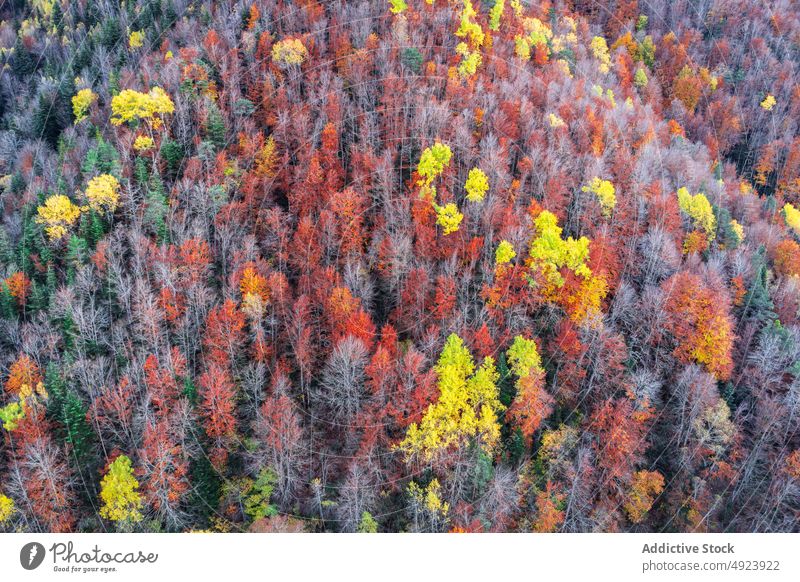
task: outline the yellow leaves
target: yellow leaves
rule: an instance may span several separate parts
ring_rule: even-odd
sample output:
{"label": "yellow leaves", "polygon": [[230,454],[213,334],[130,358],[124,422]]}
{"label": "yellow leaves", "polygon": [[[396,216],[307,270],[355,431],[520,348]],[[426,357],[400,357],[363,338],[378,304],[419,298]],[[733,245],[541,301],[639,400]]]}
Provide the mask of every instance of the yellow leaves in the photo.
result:
{"label": "yellow leaves", "polygon": [[266,302],[269,296],[267,279],[250,266],[244,269],[240,283],[240,291],[244,300],[249,296],[258,296],[262,301]]}
{"label": "yellow leaves", "polygon": [[139,484],[134,476],[130,458],[121,454],[109,467],[108,473],[101,480],[101,491],[100,495],[103,505],[100,509],[101,517],[114,521],[127,521],[136,522],[141,521],[142,500],[138,492]]}
{"label": "yellow leaves", "polygon": [[52,195],[37,210],[36,222],[44,225],[44,229],[51,241],[59,240],[67,234],[70,228],[79,220],[81,213],[90,209],[100,213],[112,213],[116,210],[119,199],[119,181],[109,173],[93,177],[88,183],[84,194],[89,203],[87,207],[81,207],[75,204],[65,195]]}
{"label": "yellow leaves", "polygon": [[775,98],[772,94],[768,94],[760,104],[761,108],[767,111],[771,111],[777,103]]}
{"label": "yellow leaves", "polygon": [[29,401],[38,402],[43,402],[47,400],[48,395],[43,383],[40,381],[34,386],[27,384],[23,384],[20,388],[18,395],[19,400],[12,401],[4,407],[0,408],[0,422],[5,430],[12,431],[16,429],[19,422],[24,418],[29,406]]}
{"label": "yellow leaves", "polygon": [[436,514],[442,517],[446,516],[449,510],[449,504],[441,501],[441,485],[435,477],[423,490],[417,483],[412,481],[408,487],[409,494],[416,503],[423,507],[432,514]]}
{"label": "yellow leaves", "polygon": [[553,37],[552,30],[540,20],[537,18],[525,18],[523,21],[523,27],[526,33],[525,35],[516,35],[514,39],[515,45],[515,53],[517,57],[525,61],[530,60],[532,49],[542,46],[545,50],[545,55],[549,56],[550,51],[547,45]]}
{"label": "yellow leaves", "polygon": [[739,240],[739,244],[744,241],[745,237],[744,228],[737,220],[733,219],[730,222],[730,227]]}
{"label": "yellow leaves", "polygon": [[585,263],[589,253],[589,239],[582,237],[576,240],[571,237],[565,240],[561,238],[562,229],[558,226],[556,217],[548,211],[542,211],[536,219],[534,223],[538,236],[532,240],[529,253],[531,267],[544,275],[549,285],[560,288],[564,283],[564,279],[558,271],[565,266],[577,275],[587,278],[592,274]]}
{"label": "yellow leaves", "polygon": [[430,185],[434,179],[440,175],[449,164],[452,156],[450,147],[437,141],[434,145],[424,150],[421,155],[417,170],[422,180],[420,184]]}
{"label": "yellow leaves", "polygon": [[102,174],[91,179],[88,183],[84,194],[89,202],[89,207],[96,212],[101,214],[105,212],[113,213],[117,207],[119,199],[119,189],[120,185],[117,179],[113,176],[109,174]]}
{"label": "yellow leaves", "polygon": [[174,103],[164,90],[159,87],[154,87],[147,93],[142,93],[134,90],[126,89],[113,97],[111,105],[112,110],[111,123],[116,126],[124,123],[138,120],[149,121],[156,129],[162,125],[161,117],[174,112]]}
{"label": "yellow leaves", "polygon": [[643,68],[639,67],[636,71],[634,77],[634,85],[639,88],[642,89],[648,85],[649,81],[645,72]]}
{"label": "yellow leaves", "polygon": [[[587,318],[599,315],[601,311],[601,304],[609,288],[604,277],[599,275],[595,276],[586,263],[589,257],[590,240],[585,237],[576,240],[571,237],[563,240],[555,215],[547,211],[542,211],[534,222],[537,236],[531,241],[528,264],[532,271],[544,281],[540,293],[545,300],[555,302],[563,307],[572,321],[579,324],[584,322]],[[566,268],[576,276],[565,289],[566,281],[562,272]],[[537,283],[539,279],[535,277],[531,284]]]}
{"label": "yellow leaves", "polygon": [[534,340],[527,339],[522,336],[516,336],[511,346],[507,351],[508,362],[513,373],[520,378],[528,377],[533,372],[542,372],[541,359],[536,344]]}
{"label": "yellow leaves", "polygon": [[475,74],[482,61],[480,49],[484,42],[485,35],[480,25],[474,19],[477,14],[470,0],[463,0],[463,7],[460,19],[460,25],[455,34],[460,38],[465,39],[465,42],[458,43],[456,47],[456,51],[462,58],[458,68],[458,72],[462,79],[471,76]]}
{"label": "yellow leaves", "polygon": [[390,8],[390,12],[393,14],[399,14],[403,12],[408,9],[407,3],[403,0],[389,0]]}
{"label": "yellow leaves", "polygon": [[459,212],[457,205],[453,203],[449,203],[444,206],[434,205],[437,216],[437,224],[443,227],[443,234],[448,235],[454,232],[458,231],[460,223],[463,219],[463,214]]}
{"label": "yellow leaves", "polygon": [[542,45],[546,45],[553,35],[552,30],[538,18],[525,18],[523,21],[523,27],[527,33],[527,41],[531,47],[536,47]]}
{"label": "yellow leaves", "polygon": [[452,155],[451,149],[447,145],[438,142],[423,151],[418,165],[417,172],[421,179],[417,182],[420,187],[420,196],[430,198],[437,216],[437,224],[443,227],[445,236],[457,231],[464,215],[459,210],[455,203],[449,203],[444,206],[439,206],[435,201],[436,191],[432,183],[444,170],[449,165]]}
{"label": "yellow leaves", "polygon": [[476,440],[487,451],[492,450],[501,435],[497,416],[504,408],[499,399],[499,392],[496,386],[499,377],[492,358],[486,357],[480,367],[476,370],[472,356],[459,336],[453,334],[448,337],[439,360],[434,368],[439,380],[440,396],[436,403],[429,406],[419,425],[415,423],[410,426],[404,440],[397,446],[409,457],[421,456],[425,461],[430,461],[440,454],[453,447],[460,447]]}
{"label": "yellow leaves", "polygon": [[481,53],[478,50],[470,51],[465,43],[459,43],[456,48],[456,52],[462,56],[462,59],[458,67],[458,72],[461,78],[466,78],[475,74],[482,61]]}
{"label": "yellow leaves", "polygon": [[44,205],[38,207],[36,222],[45,226],[45,230],[50,240],[57,240],[65,236],[69,228],[76,223],[79,218],[82,210],[70,200],[67,196],[61,195],[53,195],[46,200]]}
{"label": "yellow leaves", "polygon": [[632,523],[640,523],[645,517],[647,513],[652,507],[655,500],[663,490],[664,486],[664,478],[658,471],[637,471],[633,476],[632,484],[625,503],[623,507]]}
{"label": "yellow leaves", "polygon": [[680,187],[677,192],[679,205],[681,210],[693,219],[696,228],[703,229],[710,241],[714,239],[717,224],[712,207],[705,195],[701,193],[691,195],[686,187]]}
{"label": "yellow leaves", "polygon": [[272,48],[272,61],[280,66],[284,68],[301,65],[307,59],[309,55],[308,51],[300,39],[296,38],[288,38],[275,43]]}
{"label": "yellow leaves", "polygon": [[73,115],[74,115],[76,124],[78,123],[87,117],[90,106],[96,101],[98,97],[91,89],[86,88],[80,90],[72,98]]}
{"label": "yellow leaves", "polygon": [[489,29],[492,31],[498,31],[500,27],[500,23],[504,10],[505,4],[505,0],[496,0],[489,12]]}
{"label": "yellow leaves", "polygon": [[128,43],[130,49],[135,49],[143,47],[145,35],[144,31],[132,31],[129,35]]}
{"label": "yellow leaves", "polygon": [[0,493],[0,525],[6,524],[11,518],[16,511],[16,508],[13,500],[5,495]]}
{"label": "yellow leaves", "polygon": [[463,0],[463,8],[461,15],[460,25],[455,34],[460,38],[465,38],[473,50],[479,48],[483,43],[485,36],[480,26],[474,19],[477,14],[470,0]]}
{"label": "yellow leaves", "polygon": [[590,48],[594,56],[599,62],[598,70],[602,73],[608,73],[610,69],[610,64],[611,62],[608,48],[605,38],[598,36],[592,38],[590,45]]}
{"label": "yellow leaves", "polygon": [[611,182],[607,180],[603,180],[598,177],[594,177],[588,185],[582,187],[582,191],[593,193],[597,198],[601,206],[603,214],[606,218],[610,216],[616,204],[615,188]]}
{"label": "yellow leaves", "polygon": [[268,177],[274,177],[278,163],[277,146],[273,137],[270,135],[266,143],[258,152],[255,159],[255,171],[259,176]]}
{"label": "yellow leaves", "polygon": [[147,151],[153,148],[155,145],[154,141],[151,137],[143,135],[138,135],[133,144],[134,149],[139,152]]}
{"label": "yellow leaves", "polygon": [[517,57],[524,61],[529,61],[531,57],[531,48],[527,38],[518,35],[514,37],[515,47],[515,53]]}
{"label": "yellow leaves", "polygon": [[499,244],[495,254],[495,259],[496,265],[501,265],[509,263],[512,259],[516,257],[516,253],[514,250],[512,245],[507,241],[503,240]]}
{"label": "yellow leaves", "polygon": [[466,199],[471,202],[479,202],[483,200],[489,188],[488,179],[485,173],[481,170],[477,168],[474,168],[469,171],[468,177],[465,183],[465,189],[467,193]]}
{"label": "yellow leaves", "polygon": [[555,114],[551,113],[548,116],[548,121],[549,125],[553,128],[557,128],[564,127],[566,124],[562,118]]}
{"label": "yellow leaves", "polygon": [[24,418],[25,412],[21,402],[14,401],[4,407],[0,408],[0,423],[6,431],[12,431],[16,429],[19,421]]}
{"label": "yellow leaves", "polygon": [[786,203],[782,210],[786,224],[800,236],[800,210],[796,209],[791,203]]}

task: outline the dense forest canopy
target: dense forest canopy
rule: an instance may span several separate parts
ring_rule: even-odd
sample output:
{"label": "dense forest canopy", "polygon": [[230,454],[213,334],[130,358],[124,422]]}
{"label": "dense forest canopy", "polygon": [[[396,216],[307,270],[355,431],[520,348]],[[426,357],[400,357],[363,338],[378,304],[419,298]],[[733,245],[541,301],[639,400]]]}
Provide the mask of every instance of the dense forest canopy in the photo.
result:
{"label": "dense forest canopy", "polygon": [[800,501],[800,9],[796,1],[690,1],[354,0],[350,1],[8,0],[0,5],[0,531],[35,532],[104,531],[576,532],[599,531],[799,531]]}

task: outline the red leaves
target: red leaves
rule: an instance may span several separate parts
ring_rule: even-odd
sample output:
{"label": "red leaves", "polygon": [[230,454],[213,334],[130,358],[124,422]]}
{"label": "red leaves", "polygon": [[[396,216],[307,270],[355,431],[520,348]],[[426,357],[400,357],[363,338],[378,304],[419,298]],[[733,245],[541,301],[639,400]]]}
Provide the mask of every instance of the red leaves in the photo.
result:
{"label": "red leaves", "polygon": [[545,389],[545,374],[543,370],[531,370],[528,376],[522,377],[517,381],[517,395],[507,413],[508,421],[519,427],[524,436],[530,441],[544,419],[548,417],[553,410],[554,399]]}
{"label": "red leaves", "polygon": [[213,465],[219,469],[226,464],[228,455],[226,445],[236,434],[237,421],[235,415],[236,401],[236,391],[229,373],[221,367],[212,363],[206,371],[198,379],[198,384],[200,388],[200,413],[204,421],[203,425],[206,433],[214,443],[211,450],[210,459]]}
{"label": "red leaves", "polygon": [[29,406],[24,417],[20,420],[14,434],[11,462],[19,473],[20,481],[27,499],[26,507],[30,509],[44,531],[57,533],[73,531],[75,523],[75,513],[76,500],[72,485],[72,471],[66,463],[64,453],[51,438],[51,424],[46,420],[44,407],[37,404]]}
{"label": "red leaves", "polygon": [[244,340],[245,317],[237,308],[236,304],[231,300],[226,300],[223,304],[212,309],[207,318],[203,343],[208,361],[219,366],[228,366],[233,363]]}
{"label": "red leaves", "polygon": [[701,364],[719,380],[728,380],[733,369],[732,351],[734,342],[733,323],[730,313],[731,301],[727,293],[713,289],[698,275],[684,271],[676,274],[662,284],[662,288],[666,295],[666,309],[670,316],[668,320],[668,328],[678,342],[673,354],[684,363],[695,361]]}
{"label": "red leaves", "polygon": [[645,422],[648,413],[635,411],[632,402],[626,398],[606,400],[590,417],[589,430],[597,437],[593,446],[597,456],[597,463],[604,473],[603,485],[608,486],[615,480],[629,481],[633,472],[633,468],[646,448],[644,420]]}
{"label": "red leaves", "polygon": [[172,433],[172,428],[167,420],[160,420],[156,423],[147,423],[143,433],[143,445],[139,452],[140,469],[136,472],[143,478],[142,483],[145,501],[155,510],[169,519],[174,519],[174,513],[189,488],[188,474],[189,467],[180,445],[176,443]]}
{"label": "red leaves", "polygon": [[369,315],[363,308],[359,299],[353,296],[347,287],[338,287],[333,289],[328,302],[328,308],[331,320],[331,333],[334,345],[347,336],[352,336],[360,339],[369,351],[375,340],[375,327]]}

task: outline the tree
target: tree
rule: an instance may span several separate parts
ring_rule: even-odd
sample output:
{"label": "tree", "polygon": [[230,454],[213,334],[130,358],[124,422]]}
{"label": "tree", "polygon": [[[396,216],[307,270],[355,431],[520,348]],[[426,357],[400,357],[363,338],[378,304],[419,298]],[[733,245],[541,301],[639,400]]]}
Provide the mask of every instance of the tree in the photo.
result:
{"label": "tree", "polygon": [[544,419],[552,412],[554,399],[545,389],[545,372],[541,365],[541,360],[535,341],[527,339],[522,336],[516,336],[511,346],[507,352],[507,358],[512,371],[517,377],[516,387],[517,393],[507,413],[507,417],[521,429],[523,435],[530,441]]}
{"label": "tree", "polygon": [[466,197],[469,202],[479,202],[483,200],[487,191],[489,190],[488,178],[484,172],[477,168],[470,169],[470,171],[464,186],[467,195]]}
{"label": "tree", "polygon": [[113,175],[107,174],[102,174],[89,180],[84,194],[88,201],[90,209],[100,214],[106,213],[112,213],[116,210],[119,199],[119,189],[120,185],[117,179]]}
{"label": "tree", "polygon": [[173,102],[167,93],[160,87],[153,87],[148,93],[142,93],[134,90],[126,89],[113,97],[111,103],[112,115],[110,120],[112,124],[117,126],[134,121],[143,121],[150,124],[155,129],[159,129],[163,123],[164,116],[173,113],[175,108]]}
{"label": "tree", "polygon": [[637,471],[634,475],[626,503],[625,502],[624,509],[632,523],[638,523],[642,522],[651,508],[655,499],[662,493],[664,486],[664,478],[658,471]]}
{"label": "tree", "polygon": [[189,464],[182,447],[173,435],[174,429],[166,418],[153,423],[148,421],[143,433],[143,445],[139,452],[139,467],[137,473],[143,481],[142,501],[150,507],[159,518],[165,521],[170,528],[179,528],[189,524],[189,516],[183,508],[187,491],[190,487],[189,476]]}
{"label": "tree", "polygon": [[12,395],[17,396],[25,390],[29,391],[37,387],[43,380],[40,368],[27,354],[23,354],[10,366],[8,378],[5,383],[5,390]]}
{"label": "tree", "polygon": [[275,43],[272,48],[272,61],[284,68],[301,65],[307,59],[309,55],[308,51],[300,39],[296,38],[287,38]]}
{"label": "tree", "polygon": [[244,341],[244,333],[245,323],[244,314],[239,310],[234,302],[229,299],[209,312],[206,322],[206,332],[203,339],[203,344],[210,362],[222,366],[227,366],[233,364]]}
{"label": "tree", "polygon": [[735,337],[733,322],[730,314],[731,304],[728,294],[718,292],[709,286],[698,276],[682,270],[665,281],[662,287],[666,295],[666,309],[670,316],[668,328],[675,338],[677,345],[674,351],[675,356],[684,362],[694,361],[703,365],[721,381],[729,378],[733,368],[732,350]]}
{"label": "tree", "polygon": [[69,228],[77,222],[81,214],[81,209],[70,200],[67,196],[61,195],[54,195],[47,198],[44,205],[38,207],[38,215],[35,222],[44,225],[46,233],[51,240],[57,240],[63,238],[67,233]]}
{"label": "tree", "polygon": [[679,204],[682,211],[690,216],[693,220],[696,228],[703,229],[711,241],[715,237],[717,222],[711,204],[705,196],[701,193],[691,195],[685,187],[680,187],[677,192]]}
{"label": "tree", "polygon": [[89,109],[93,103],[97,101],[98,97],[91,89],[85,88],[77,92],[72,99],[73,115],[76,124],[80,122],[87,117]]}
{"label": "tree", "polygon": [[597,198],[602,210],[603,215],[607,217],[610,216],[616,204],[616,198],[614,185],[610,181],[602,179],[598,177],[594,177],[587,186],[582,186],[582,191],[593,193]]}
{"label": "tree", "polygon": [[124,455],[119,455],[108,467],[107,471],[101,482],[101,488],[100,497],[103,503],[99,513],[102,517],[115,522],[134,523],[142,520],[142,501],[141,496],[138,492],[139,484],[134,475],[130,458]]}
{"label": "tree", "polygon": [[237,421],[235,414],[235,403],[236,391],[229,374],[224,368],[212,363],[204,373],[199,377],[198,382],[200,389],[200,412],[204,422],[203,426],[206,434],[212,441],[213,446],[210,457],[213,465],[219,469],[226,464],[229,452],[227,445],[236,437]]}
{"label": "tree", "polygon": [[496,383],[499,378],[492,358],[486,357],[480,367],[476,369],[472,356],[459,336],[451,334],[447,340],[435,369],[439,383],[440,394],[438,400],[429,406],[420,423],[412,423],[407,430],[406,437],[398,446],[409,458],[418,456],[427,461],[436,459],[449,449],[462,447],[472,442],[489,452],[498,441],[500,429],[497,416],[504,408],[500,402]]}

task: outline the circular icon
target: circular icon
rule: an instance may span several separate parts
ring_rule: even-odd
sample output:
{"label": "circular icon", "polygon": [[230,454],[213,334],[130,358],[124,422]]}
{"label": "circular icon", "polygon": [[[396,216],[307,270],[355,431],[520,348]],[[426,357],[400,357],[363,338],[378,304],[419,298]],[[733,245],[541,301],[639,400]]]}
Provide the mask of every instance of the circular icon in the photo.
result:
{"label": "circular icon", "polygon": [[20,552],[20,562],[23,568],[27,570],[33,570],[40,566],[45,557],[45,549],[43,545],[37,542],[30,542],[23,546]]}

